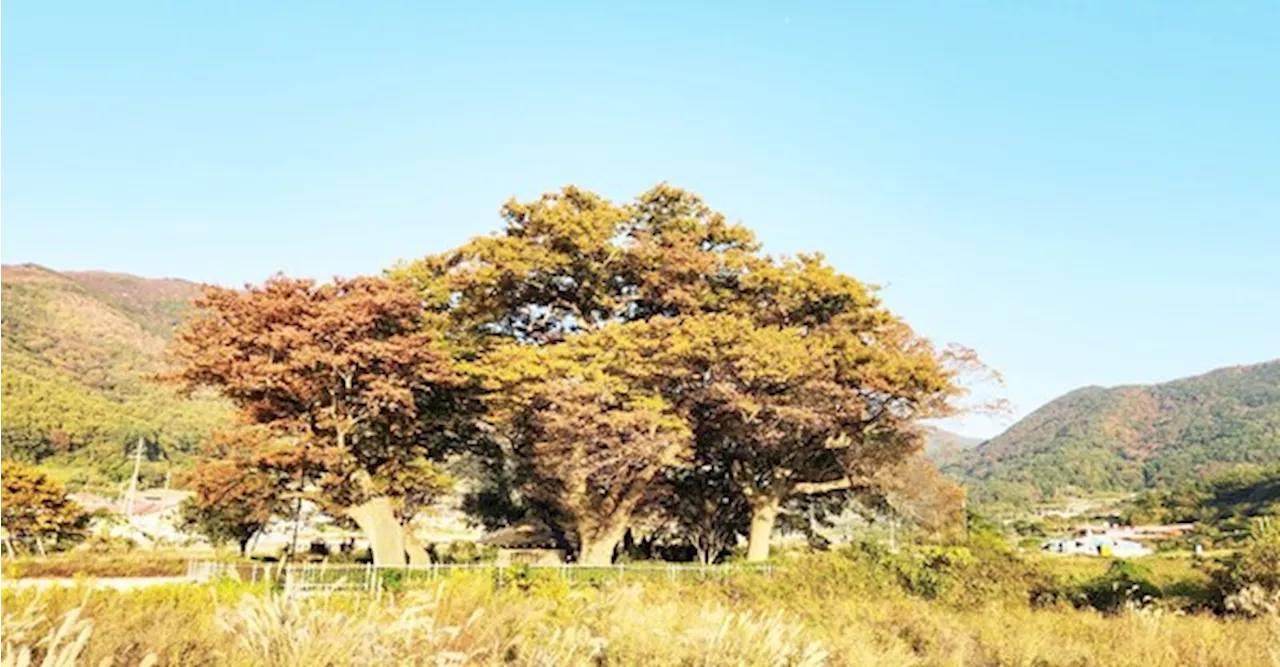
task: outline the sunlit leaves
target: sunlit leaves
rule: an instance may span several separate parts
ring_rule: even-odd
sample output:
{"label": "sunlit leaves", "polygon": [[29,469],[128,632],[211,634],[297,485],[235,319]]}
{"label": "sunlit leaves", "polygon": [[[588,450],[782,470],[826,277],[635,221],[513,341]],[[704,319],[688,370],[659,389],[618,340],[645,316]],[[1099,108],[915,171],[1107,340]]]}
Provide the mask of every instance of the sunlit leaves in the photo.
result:
{"label": "sunlit leaves", "polygon": [[39,540],[54,540],[83,532],[84,518],[83,511],[76,502],[68,498],[63,488],[39,470],[10,461],[0,462],[0,478],[3,488],[0,510],[3,526],[9,535],[21,543]]}
{"label": "sunlit leaves", "polygon": [[[402,284],[378,278],[339,279],[323,284],[279,276],[244,290],[209,288],[196,305],[198,310],[177,334],[172,353],[179,366],[172,378],[185,388],[214,387],[234,401],[251,421],[266,426],[298,452],[293,461],[300,471],[321,465],[331,479],[348,480],[352,471],[383,475],[397,475],[396,464],[438,454],[450,438],[447,423],[458,416],[454,399],[466,382],[454,372],[444,334],[430,326],[417,292]],[[283,463],[288,456],[277,447],[259,454]],[[349,496],[358,491],[347,489],[334,491]]]}

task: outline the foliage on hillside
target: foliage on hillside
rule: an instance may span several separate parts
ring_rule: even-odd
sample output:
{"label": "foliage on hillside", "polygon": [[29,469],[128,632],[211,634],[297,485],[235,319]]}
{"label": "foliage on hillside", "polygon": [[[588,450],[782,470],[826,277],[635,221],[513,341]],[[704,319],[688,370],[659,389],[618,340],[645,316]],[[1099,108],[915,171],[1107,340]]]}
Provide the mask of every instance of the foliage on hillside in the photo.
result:
{"label": "foliage on hillside", "polygon": [[154,279],[125,274],[97,271],[65,272],[65,274],[91,294],[128,315],[145,329],[167,339],[188,310],[191,300],[200,294],[199,285],[189,281],[177,279]]}
{"label": "foliage on hillside", "polygon": [[1246,530],[1252,519],[1269,516],[1280,517],[1280,463],[1264,468],[1245,468],[1205,479],[1188,482],[1171,489],[1146,492],[1134,499],[1125,514],[1126,519],[1134,523],[1172,523],[1195,522],[1229,532]]}
{"label": "foliage on hillside", "polygon": [[953,460],[963,452],[982,444],[983,439],[966,436],[938,428],[931,428],[927,434],[923,453],[932,460],[940,464]]}
{"label": "foliage on hillside", "polygon": [[147,440],[147,474],[161,479],[171,463],[195,451],[214,428],[226,422],[230,414],[223,402],[205,396],[186,401],[149,378],[161,368],[161,359],[173,323],[199,289],[196,284],[173,280],[153,280],[106,273],[64,274],[33,265],[3,267],[3,456],[62,469],[76,485],[106,485],[122,481],[131,471],[130,455],[139,438]]}
{"label": "foliage on hillside", "polygon": [[970,483],[977,501],[1025,502],[1073,493],[1105,491],[1130,491],[1169,486],[1245,464],[1266,466],[1280,462],[1280,360],[1249,366],[1224,368],[1199,376],[1151,386],[1091,387],[1073,391],[1043,406],[994,439],[956,457],[945,469]]}

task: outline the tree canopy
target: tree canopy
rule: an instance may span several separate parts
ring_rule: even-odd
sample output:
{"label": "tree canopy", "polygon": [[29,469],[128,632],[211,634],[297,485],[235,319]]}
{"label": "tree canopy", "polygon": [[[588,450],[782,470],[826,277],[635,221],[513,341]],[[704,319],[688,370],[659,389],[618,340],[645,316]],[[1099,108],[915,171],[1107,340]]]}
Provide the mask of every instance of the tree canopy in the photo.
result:
{"label": "tree canopy", "polygon": [[276,276],[261,285],[239,290],[210,287],[196,303],[197,310],[178,332],[171,353],[178,366],[170,378],[187,389],[215,387],[235,403],[250,422],[269,427],[276,444],[260,450],[258,461],[292,469],[298,476],[296,493],[316,485],[369,533],[378,563],[404,563],[406,544],[389,494],[415,463],[438,457],[453,442],[462,413],[457,407],[466,381],[455,373],[444,336],[424,313],[418,294],[403,285],[379,278],[338,279],[325,284]]}
{"label": "tree canopy", "polygon": [[3,488],[0,510],[3,526],[11,540],[27,548],[33,546],[40,551],[54,547],[60,540],[82,536],[86,517],[80,505],[68,497],[62,486],[37,469],[10,461],[2,461],[0,465],[0,484]]}
{"label": "tree canopy", "polygon": [[249,543],[271,520],[287,511],[282,495],[283,488],[276,478],[250,463],[234,460],[214,460],[198,466],[189,473],[187,483],[195,492],[196,496],[184,502],[181,508],[181,522],[186,528],[204,536],[215,546],[230,542],[236,543],[241,555],[245,554]]}
{"label": "tree canopy", "polygon": [[[494,413],[497,436],[512,443],[507,452],[523,461],[535,461],[540,450],[527,444],[546,440],[550,418],[596,434],[578,455],[558,458],[559,477],[630,479],[638,470],[646,488],[659,476],[649,463],[680,467],[699,457],[725,461],[736,492],[751,502],[753,520],[751,558],[763,558],[779,510],[796,494],[839,493],[872,481],[874,471],[903,459],[923,443],[918,420],[951,415],[962,392],[956,376],[977,361],[967,350],[937,351],[880,303],[872,288],[831,268],[819,254],[777,259],[763,254],[751,231],[727,220],[692,193],[663,184],[620,206],[572,186],[527,203],[511,201],[503,209],[504,229],[455,249],[396,269],[391,276],[415,285],[473,355],[466,368],[486,385],[491,406],[503,406]],[[628,433],[637,421],[654,425],[678,418],[691,437],[689,454],[654,458],[635,451],[679,451],[673,440],[648,450]],[[515,486],[536,497],[545,486],[534,465],[525,465]],[[608,400],[586,400],[586,392]]]}

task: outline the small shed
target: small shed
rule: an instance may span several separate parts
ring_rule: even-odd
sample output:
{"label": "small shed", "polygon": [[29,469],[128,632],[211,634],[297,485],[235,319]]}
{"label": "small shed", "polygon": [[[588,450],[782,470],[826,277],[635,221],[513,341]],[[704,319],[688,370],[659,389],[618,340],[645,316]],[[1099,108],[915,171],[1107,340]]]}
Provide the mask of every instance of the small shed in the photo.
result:
{"label": "small shed", "polygon": [[501,529],[478,540],[479,544],[497,549],[497,564],[501,566],[518,564],[537,565],[559,565],[565,562],[565,552],[556,536],[547,527],[537,524],[525,523]]}

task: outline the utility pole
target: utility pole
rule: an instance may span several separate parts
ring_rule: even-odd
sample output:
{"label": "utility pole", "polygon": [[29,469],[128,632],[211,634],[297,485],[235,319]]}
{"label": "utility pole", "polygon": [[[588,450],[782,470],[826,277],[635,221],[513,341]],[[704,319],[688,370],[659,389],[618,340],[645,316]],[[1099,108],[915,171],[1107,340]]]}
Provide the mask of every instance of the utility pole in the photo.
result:
{"label": "utility pole", "polygon": [[134,462],[134,466],[126,502],[126,518],[132,518],[134,507],[135,497],[137,489],[141,461],[145,439],[140,437],[135,451]]}

